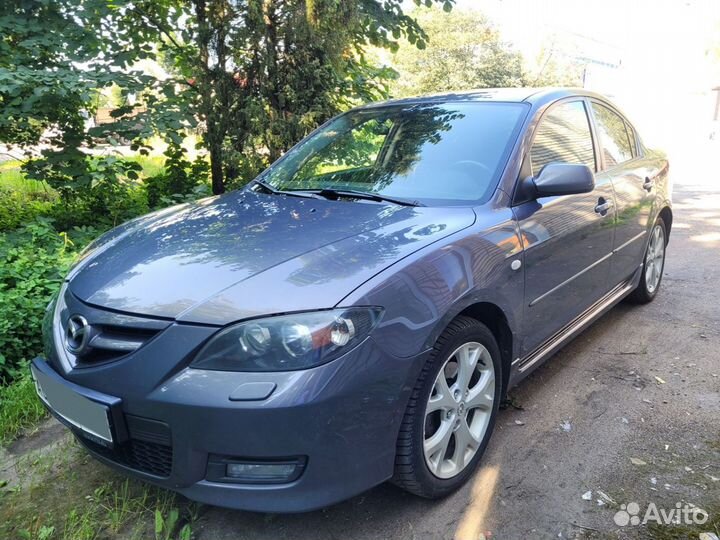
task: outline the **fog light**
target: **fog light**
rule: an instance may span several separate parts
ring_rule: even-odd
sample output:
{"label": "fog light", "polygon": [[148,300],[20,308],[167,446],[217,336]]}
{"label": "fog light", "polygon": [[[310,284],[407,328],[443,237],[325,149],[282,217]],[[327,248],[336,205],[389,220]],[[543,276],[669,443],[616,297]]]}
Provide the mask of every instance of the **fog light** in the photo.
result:
{"label": "fog light", "polygon": [[268,483],[289,483],[299,478],[303,471],[307,462],[307,458],[302,456],[276,459],[271,460],[234,458],[229,456],[209,455],[206,479],[210,481],[222,482],[255,484]]}
{"label": "fog light", "polygon": [[292,463],[272,464],[246,463],[229,463],[226,467],[226,476],[235,479],[242,479],[252,481],[264,480],[269,481],[280,481],[292,477],[295,472],[296,464]]}

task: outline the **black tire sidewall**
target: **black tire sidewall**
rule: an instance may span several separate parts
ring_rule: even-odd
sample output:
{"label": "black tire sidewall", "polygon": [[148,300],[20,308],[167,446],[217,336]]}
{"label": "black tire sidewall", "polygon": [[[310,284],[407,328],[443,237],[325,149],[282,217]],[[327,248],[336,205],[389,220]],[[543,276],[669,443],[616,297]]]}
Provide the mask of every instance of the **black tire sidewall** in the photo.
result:
{"label": "black tire sidewall", "polygon": [[[447,340],[433,353],[433,357],[428,361],[432,363],[420,391],[418,413],[413,421],[413,453],[414,469],[417,475],[417,480],[430,497],[440,497],[450,493],[465,483],[474,472],[484,453],[493,431],[499,408],[502,385],[502,368],[499,348],[493,335],[487,327],[481,323],[474,321],[473,324],[462,329]],[[472,460],[461,473],[451,479],[441,479],[434,475],[429,469],[426,463],[423,449],[424,439],[425,410],[436,378],[451,353],[466,342],[477,342],[486,347],[491,356],[495,372],[495,397],[489,423],[479,448]]]}
{"label": "black tire sidewall", "polygon": [[650,246],[651,239],[655,229],[658,225],[662,227],[663,233],[663,240],[666,246],[667,244],[667,229],[663,219],[658,217],[650,232],[650,237],[643,256],[643,268],[638,292],[642,300],[646,302],[653,300],[658,293],[661,287],[663,277],[666,254],[666,250],[663,251],[663,255],[662,266],[660,270],[660,276],[656,287],[651,293],[648,289],[646,279],[646,270],[645,266],[647,261],[647,256]]}

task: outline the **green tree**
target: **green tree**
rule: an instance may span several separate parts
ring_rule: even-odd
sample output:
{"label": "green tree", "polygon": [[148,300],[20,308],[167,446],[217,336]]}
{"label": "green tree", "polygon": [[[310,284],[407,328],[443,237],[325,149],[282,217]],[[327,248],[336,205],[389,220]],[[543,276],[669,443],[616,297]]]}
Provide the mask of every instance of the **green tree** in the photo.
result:
{"label": "green tree", "polygon": [[[315,127],[350,104],[385,97],[391,70],[374,66],[365,56],[368,46],[397,50],[401,38],[422,49],[427,38],[417,21],[404,13],[401,0],[11,0],[0,7],[0,141],[30,153],[41,148],[42,158],[27,161],[26,169],[32,177],[46,179],[69,196],[80,186],[92,185],[94,165],[81,148],[94,145],[98,137],[113,140],[113,136],[134,139],[134,148],[145,152],[141,142],[154,133],[161,133],[177,148],[185,129],[199,127],[203,133],[202,143],[209,152],[213,192],[222,193],[227,178],[246,181]],[[115,124],[87,131],[85,120],[97,107],[99,90],[113,84],[120,88],[120,106],[113,113]],[[163,64],[170,77],[139,72],[139,62],[151,58]],[[417,5],[441,4],[449,12],[455,0],[414,0]],[[138,173],[132,169],[116,171],[115,177],[133,179]]]}
{"label": "green tree", "polygon": [[522,56],[500,40],[499,34],[478,10],[454,10],[448,14],[432,8],[418,10],[412,14],[428,36],[427,46],[418,51],[402,46],[392,57],[392,65],[400,74],[392,88],[392,95],[403,97],[438,92],[467,90],[477,88],[519,86],[524,83]]}
{"label": "green tree", "polygon": [[147,77],[130,70],[122,72],[113,71],[116,46],[101,30],[103,23],[112,12],[112,7],[106,0],[66,0],[62,2],[45,0],[6,0],[0,7],[0,141],[10,147],[14,157],[27,158],[26,169],[32,176],[45,180],[56,187],[91,185],[94,179],[93,167],[80,146],[92,146],[93,140],[86,128],[86,120],[93,112],[97,102],[97,90],[116,83],[128,89],[135,89],[150,83]]}
{"label": "green tree", "polygon": [[[139,35],[128,51],[137,51],[137,44],[155,36],[159,54],[178,78],[179,85],[165,86],[163,92],[165,100],[152,103],[154,110],[159,105],[178,111],[184,111],[200,121],[204,129],[204,142],[210,156],[213,191],[221,194],[227,180],[247,181],[315,127],[351,104],[387,96],[387,82],[393,72],[369,63],[365,53],[369,45],[397,51],[400,38],[420,48],[425,46],[426,36],[417,21],[404,13],[402,0],[147,0],[129,4],[127,10],[118,12],[117,25],[124,35]],[[441,4],[449,12],[455,0],[414,0],[417,5]],[[172,106],[181,99],[182,107]]]}
{"label": "green tree", "polygon": [[527,68],[524,75],[525,85],[534,87],[551,86],[582,86],[583,66],[577,61],[568,58],[554,38],[550,38],[544,43],[535,59],[531,62],[532,68]]}

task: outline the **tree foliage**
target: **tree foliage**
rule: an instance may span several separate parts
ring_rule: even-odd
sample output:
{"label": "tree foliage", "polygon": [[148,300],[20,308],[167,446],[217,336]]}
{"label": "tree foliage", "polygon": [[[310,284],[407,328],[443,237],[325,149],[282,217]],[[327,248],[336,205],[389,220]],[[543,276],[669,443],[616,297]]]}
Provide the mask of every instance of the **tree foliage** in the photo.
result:
{"label": "tree foliage", "polygon": [[90,186],[93,181],[92,166],[80,147],[93,145],[93,140],[86,128],[86,118],[93,112],[97,90],[115,83],[134,89],[149,84],[149,79],[134,71],[116,71],[116,44],[103,33],[103,28],[112,12],[111,4],[103,0],[6,0],[0,8],[0,141],[21,152],[25,158],[37,158],[27,164],[27,169],[33,177],[45,180],[55,187]]}
{"label": "tree foliage", "polygon": [[533,63],[535,69],[527,69],[524,75],[524,85],[537,87],[548,86],[582,86],[583,66],[577,61],[570,60],[553,39],[549,39],[544,42]]}
{"label": "tree foliage", "polygon": [[[182,75],[184,82],[176,96],[192,95],[188,104],[205,128],[204,141],[210,155],[213,192],[222,192],[226,178],[232,181],[239,177],[246,181],[319,124],[351,104],[387,96],[387,81],[393,73],[368,62],[365,52],[369,45],[396,50],[401,37],[422,48],[427,37],[415,20],[404,13],[401,0],[190,0],[154,0],[132,4],[134,8],[127,12],[126,24],[132,28],[143,27],[142,35],[160,34],[159,51],[172,72]],[[449,10],[454,0],[423,0],[428,5],[439,2]]]}
{"label": "tree foliage", "polygon": [[[422,49],[428,38],[416,20],[404,13],[401,0],[8,0],[0,10],[0,141],[24,148],[42,148],[42,159],[28,162],[27,172],[66,189],[69,196],[80,186],[93,186],[90,163],[81,147],[91,147],[96,140],[133,139],[135,149],[144,151],[143,141],[156,132],[178,147],[185,129],[199,128],[210,159],[213,192],[223,192],[226,179],[246,181],[315,127],[348,105],[386,96],[392,71],[372,64],[365,54],[368,45],[396,50],[401,39]],[[87,130],[84,121],[97,105],[97,90],[112,85],[123,104],[114,111],[115,125]],[[161,62],[169,76],[163,78],[138,71],[138,65],[150,58]],[[415,4],[440,4],[448,11],[455,0],[415,0]]]}
{"label": "tree foliage", "polygon": [[416,19],[428,36],[428,46],[420,51],[414,51],[402,46],[392,58],[392,66],[404,75],[393,86],[393,94],[400,97],[447,91],[455,91],[491,87],[519,86],[523,84],[523,68],[521,55],[502,42],[498,33],[478,10],[454,10],[449,13],[443,13],[436,9],[421,9],[416,15]]}
{"label": "tree foliage", "polygon": [[528,70],[520,53],[501,40],[500,34],[479,10],[456,9],[447,14],[435,8],[418,10],[414,15],[418,23],[427,34],[427,46],[418,51],[402,46],[392,57],[392,66],[403,75],[392,86],[393,95],[403,97],[447,91],[456,91],[496,87],[570,85],[579,83],[577,71],[568,68],[553,48],[544,49],[536,62],[540,68],[532,71]]}

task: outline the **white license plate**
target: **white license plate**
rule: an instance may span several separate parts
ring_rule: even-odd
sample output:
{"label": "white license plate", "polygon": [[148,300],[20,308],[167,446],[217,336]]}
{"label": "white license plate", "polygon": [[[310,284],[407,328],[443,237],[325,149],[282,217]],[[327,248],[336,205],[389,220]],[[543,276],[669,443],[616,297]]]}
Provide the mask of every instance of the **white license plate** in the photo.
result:
{"label": "white license plate", "polygon": [[103,440],[109,443],[113,442],[112,432],[109,417],[109,407],[94,401],[76,392],[61,382],[55,380],[50,376],[42,372],[31,365],[31,369],[35,382],[38,395],[45,403],[50,408],[60,417],[83,432]]}

